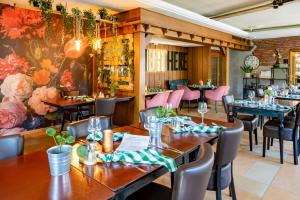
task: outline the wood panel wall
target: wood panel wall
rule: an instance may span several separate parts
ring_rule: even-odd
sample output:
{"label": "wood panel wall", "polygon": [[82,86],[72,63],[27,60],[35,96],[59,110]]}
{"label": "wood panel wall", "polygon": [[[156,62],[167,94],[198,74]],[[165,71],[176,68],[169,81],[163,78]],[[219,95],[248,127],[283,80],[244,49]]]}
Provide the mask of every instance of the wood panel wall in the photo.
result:
{"label": "wood panel wall", "polygon": [[[157,84],[159,81],[161,84],[161,88],[165,88],[165,90],[168,86],[167,84],[168,80],[187,79],[188,77],[187,75],[188,71],[167,71],[163,72],[146,72],[146,84],[148,88],[158,87]],[[175,46],[167,45],[160,45],[148,44],[147,47],[147,49],[164,49],[169,51],[184,52],[188,52],[188,48]],[[190,67],[188,63],[188,68]]]}
{"label": "wood panel wall", "polygon": [[192,84],[198,84],[201,79],[204,83],[208,80],[206,79],[211,79],[211,47],[209,46],[201,46],[203,47],[198,47],[188,48],[188,75],[189,83]]}

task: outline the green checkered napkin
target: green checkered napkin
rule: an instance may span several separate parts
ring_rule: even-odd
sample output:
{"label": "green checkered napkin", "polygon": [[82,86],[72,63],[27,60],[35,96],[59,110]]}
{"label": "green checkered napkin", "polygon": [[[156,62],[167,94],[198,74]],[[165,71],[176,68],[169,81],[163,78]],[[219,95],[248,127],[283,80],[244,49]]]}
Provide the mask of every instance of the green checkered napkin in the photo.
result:
{"label": "green checkered napkin", "polygon": [[300,99],[300,95],[291,94],[291,95],[284,96],[287,98]]}
{"label": "green checkered napkin", "polygon": [[164,155],[159,152],[152,149],[143,149],[145,150],[128,152],[116,151],[115,153],[111,154],[97,154],[97,157],[105,162],[116,162],[120,161],[137,164],[161,165],[165,166],[169,171],[170,172],[175,172],[177,168],[175,160],[172,158]]}
{"label": "green checkered napkin", "polygon": [[187,116],[177,116],[175,117],[161,118],[160,117],[159,122],[163,123],[164,124],[168,124],[172,122],[175,118],[186,121],[191,121],[192,119],[191,117]]}
{"label": "green checkered napkin", "polygon": [[235,99],[234,104],[258,104],[258,101],[254,101],[244,100],[236,100]]}
{"label": "green checkered napkin", "polygon": [[[102,141],[102,132],[99,132],[95,134],[95,138],[94,135],[93,133],[89,133],[89,134],[86,139],[86,140],[93,141],[94,141],[94,138],[96,142],[97,141]],[[113,141],[117,141],[122,139],[125,133],[123,132],[116,132],[114,133],[113,134]]]}
{"label": "green checkered napkin", "polygon": [[263,107],[264,109],[273,110],[279,111],[284,110],[291,110],[291,107],[289,106],[279,105],[271,104],[267,104],[269,105],[264,105]]}
{"label": "green checkered napkin", "polygon": [[222,126],[212,126],[200,125],[198,126],[190,126],[184,127],[177,129],[174,130],[175,133],[180,133],[192,131],[192,132],[201,133],[216,133],[221,131],[224,127]]}

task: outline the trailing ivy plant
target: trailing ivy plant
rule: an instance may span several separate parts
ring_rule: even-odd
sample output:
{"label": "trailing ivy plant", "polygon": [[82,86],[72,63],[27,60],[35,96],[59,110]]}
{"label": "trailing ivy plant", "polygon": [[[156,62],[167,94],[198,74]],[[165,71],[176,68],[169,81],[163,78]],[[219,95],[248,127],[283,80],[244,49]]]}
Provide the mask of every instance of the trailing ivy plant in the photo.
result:
{"label": "trailing ivy plant", "polygon": [[95,32],[96,22],[96,17],[93,13],[91,9],[89,10],[85,10],[83,13],[84,19],[85,17],[84,24],[83,29],[84,29],[86,34],[86,38],[87,38],[91,46],[92,44]]}
{"label": "trailing ivy plant", "polygon": [[51,26],[51,20],[53,15],[52,10],[52,4],[53,0],[41,0],[40,3],[40,8],[42,12],[41,11],[43,21],[46,23],[46,28],[45,32],[46,34],[46,38],[47,38],[51,37],[52,33]]}
{"label": "trailing ivy plant", "polygon": [[67,11],[66,6],[63,6],[60,11],[61,16],[62,20],[63,27],[62,28],[62,43],[64,43],[64,37],[67,29],[68,30],[72,30],[73,28],[73,21],[72,17]]}
{"label": "trailing ivy plant", "polygon": [[97,13],[99,14],[101,20],[102,19],[106,19],[108,14],[107,10],[104,8],[100,9],[99,9]]}

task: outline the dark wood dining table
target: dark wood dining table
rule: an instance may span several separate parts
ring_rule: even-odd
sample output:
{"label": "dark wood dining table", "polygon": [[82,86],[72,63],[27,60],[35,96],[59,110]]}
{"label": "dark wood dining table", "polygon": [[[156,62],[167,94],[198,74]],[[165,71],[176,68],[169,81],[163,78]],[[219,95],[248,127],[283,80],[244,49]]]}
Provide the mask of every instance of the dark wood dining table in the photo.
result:
{"label": "dark wood dining table", "polygon": [[200,101],[202,102],[206,101],[205,96],[205,91],[208,90],[214,90],[218,87],[207,86],[203,85],[189,85],[188,87],[193,90],[199,90],[200,92]]}
{"label": "dark wood dining table", "polygon": [[[103,163],[99,162],[95,165],[91,166],[87,166],[81,163],[77,155],[76,148],[80,143],[80,141],[74,145],[71,163],[71,174],[56,178],[50,176],[46,153],[43,151],[3,161],[0,161],[0,189],[1,199],[18,199],[22,197],[24,199],[124,199],[131,194],[168,172],[164,166],[158,165],[136,165],[148,172],[142,172],[135,167],[117,162],[113,163]],[[190,161],[190,156],[197,152],[201,145],[217,138],[219,134],[213,134],[209,135],[188,133],[176,134],[167,126],[164,126],[162,134],[162,141],[170,146],[184,152],[181,154],[168,149],[156,149],[163,154],[175,159],[177,166],[179,166]],[[115,132],[125,132],[137,135],[149,135],[148,131],[143,128],[141,124],[133,124],[133,125],[121,127],[112,130]],[[206,120],[205,121],[208,125],[215,124],[227,127],[233,127],[232,123],[223,122],[215,120]],[[192,118],[197,123],[201,121],[197,116]],[[120,140],[114,143],[114,148],[118,147]]]}
{"label": "dark wood dining table", "polygon": [[[277,104],[285,106],[290,106],[291,108],[289,111],[288,109],[280,110],[272,109],[268,108],[268,109],[261,106],[250,104],[230,103],[229,102],[228,106],[232,107],[232,111],[234,116],[238,116],[238,113],[244,113],[261,116],[265,117],[269,117],[278,119],[280,121],[279,130],[279,142],[281,143],[280,147],[283,149],[282,130],[283,132],[284,125],[283,120],[284,122],[284,117],[288,114],[292,112],[293,113],[295,112],[296,108],[300,102],[291,100],[292,101],[278,100]],[[280,161],[282,165],[283,163],[283,156],[281,156],[281,160]]]}

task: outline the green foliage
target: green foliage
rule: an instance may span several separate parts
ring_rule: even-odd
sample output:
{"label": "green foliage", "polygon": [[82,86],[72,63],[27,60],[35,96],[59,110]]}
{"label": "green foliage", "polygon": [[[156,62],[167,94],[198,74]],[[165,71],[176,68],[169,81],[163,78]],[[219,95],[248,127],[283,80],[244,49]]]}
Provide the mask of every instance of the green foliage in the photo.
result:
{"label": "green foliage", "polygon": [[89,10],[85,10],[83,13],[83,15],[85,18],[83,29],[85,30],[87,39],[89,40],[91,46],[92,44],[92,42],[94,38],[94,33],[96,25],[96,17],[93,13],[91,9]]}
{"label": "green foliage", "polygon": [[266,90],[264,90],[264,95],[267,96],[273,96],[273,91],[268,89]]}
{"label": "green foliage", "polygon": [[55,129],[53,128],[47,128],[46,130],[46,134],[54,139],[55,143],[60,145],[71,144],[75,142],[75,138],[74,137],[69,135],[67,131],[62,131],[61,133],[57,133]]}
{"label": "green foliage", "polygon": [[77,150],[77,155],[81,158],[86,158],[87,156],[87,147],[85,145],[81,145],[77,148],[76,152]]}
{"label": "green foliage", "polygon": [[165,118],[169,116],[170,115],[177,115],[175,111],[171,108],[167,108],[159,107],[156,109],[156,116],[159,118]]}
{"label": "green foliage", "polygon": [[243,66],[245,67],[240,67],[243,72],[246,73],[252,73],[253,69],[253,67],[249,66]]}
{"label": "green foliage", "polygon": [[99,9],[97,13],[98,13],[101,19],[106,19],[108,14],[107,10],[104,8],[100,9]]}
{"label": "green foliage", "polygon": [[81,17],[82,13],[80,9],[77,7],[76,8],[72,8],[71,11],[73,15],[77,17]]}
{"label": "green foliage", "polygon": [[51,24],[51,20],[53,15],[52,10],[52,4],[53,0],[41,0],[40,3],[40,8],[42,12],[41,11],[43,21],[46,23],[46,29],[45,34],[46,32],[46,38],[50,38],[52,35]]}

